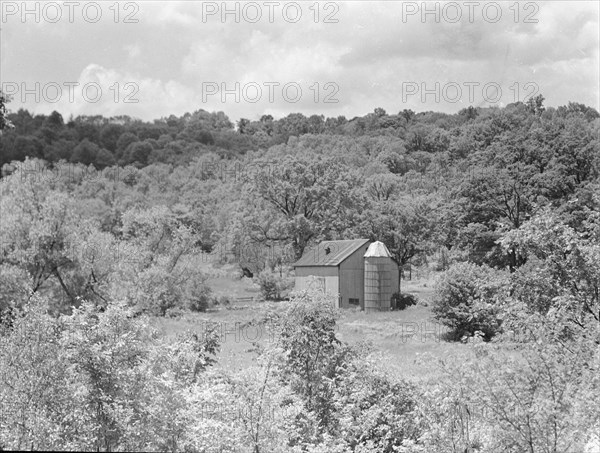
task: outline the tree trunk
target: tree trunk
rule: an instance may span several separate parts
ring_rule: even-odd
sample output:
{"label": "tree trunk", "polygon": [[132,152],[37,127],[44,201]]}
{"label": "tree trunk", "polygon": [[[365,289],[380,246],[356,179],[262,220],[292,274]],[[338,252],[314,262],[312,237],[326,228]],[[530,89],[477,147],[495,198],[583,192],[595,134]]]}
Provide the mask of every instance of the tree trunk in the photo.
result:
{"label": "tree trunk", "polygon": [[398,293],[400,296],[401,292],[401,288],[402,272],[402,266],[399,266],[399,271],[398,269],[399,274],[398,287]]}

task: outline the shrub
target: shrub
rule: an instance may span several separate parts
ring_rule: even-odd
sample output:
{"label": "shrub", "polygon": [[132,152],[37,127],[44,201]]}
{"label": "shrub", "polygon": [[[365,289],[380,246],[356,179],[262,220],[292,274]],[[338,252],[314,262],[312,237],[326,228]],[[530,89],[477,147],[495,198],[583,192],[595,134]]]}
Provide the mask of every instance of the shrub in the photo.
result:
{"label": "shrub", "polygon": [[291,287],[292,283],[290,278],[280,276],[275,273],[268,270],[264,270],[257,276],[257,282],[260,288],[261,294],[265,300],[278,301],[284,299],[284,293]]}
{"label": "shrub", "polygon": [[499,344],[476,342],[473,348],[474,356],[454,357],[440,362],[445,377],[440,384],[428,387],[422,405],[427,435],[424,451],[533,452],[546,452],[550,453],[595,451],[584,447],[598,426],[597,395],[600,390],[598,351],[595,343],[598,339],[598,332],[588,333],[582,330],[575,341],[555,341],[569,320],[553,317],[536,331],[536,336],[545,340],[518,345],[518,355]]}
{"label": "shrub", "polygon": [[124,303],[110,302],[104,310],[86,301],[69,316],[63,315],[57,318],[48,315],[48,302],[34,294],[31,300],[14,319],[13,327],[0,333],[0,449],[52,451],[56,450],[157,451],[184,451],[178,446],[183,434],[189,432],[193,417],[200,418],[196,413],[189,412],[187,399],[194,389],[194,384],[215,362],[215,355],[218,349],[218,336],[213,329],[200,336],[189,332],[176,338],[164,337],[152,327],[147,316],[138,316]]}
{"label": "shrub", "polygon": [[223,306],[227,306],[231,305],[231,300],[229,296],[220,296],[218,300],[218,305]]}
{"label": "shrub", "polygon": [[190,293],[188,301],[189,309],[193,311],[205,312],[211,305],[213,299],[212,295],[212,291],[210,287],[199,281],[193,285],[190,289]]}
{"label": "shrub", "polygon": [[418,301],[415,295],[404,293],[394,293],[392,296],[392,305],[393,309],[398,310],[403,310],[410,306],[416,305]]}
{"label": "shrub", "polygon": [[445,272],[437,284],[434,295],[432,308],[435,318],[451,329],[450,338],[456,340],[461,339],[464,335],[472,336],[478,331],[482,333],[485,340],[489,340],[500,331],[500,323],[499,314],[501,302],[507,297],[508,277],[505,272],[495,270],[485,265],[478,265],[471,263],[459,263],[451,266],[449,270]]}
{"label": "shrub", "polygon": [[317,292],[305,292],[292,299],[288,308],[276,322],[277,341],[284,353],[280,365],[279,376],[304,402],[307,410],[312,411],[317,419],[317,423],[308,422],[309,427],[305,425],[300,431],[319,431],[330,423],[333,409],[328,389],[339,369],[338,365],[347,351],[341,345],[335,334],[336,322],[340,313],[334,306],[334,297]]}
{"label": "shrub", "polygon": [[218,296],[214,295],[210,297],[210,304],[211,304],[216,307],[216,306],[229,307],[231,304],[231,298],[228,296],[224,295]]}
{"label": "shrub", "polygon": [[319,292],[303,292],[293,298],[287,311],[274,318],[277,337],[276,346],[267,354],[274,354],[276,367],[275,375],[305,404],[302,416],[295,419],[288,432],[297,434],[292,437],[290,446],[310,445],[309,452],[388,452],[399,451],[404,442],[418,439],[418,428],[415,422],[415,388],[407,382],[399,380],[378,365],[384,360],[382,354],[373,354],[372,348],[364,342],[352,346],[342,343],[336,336],[336,322],[341,313],[335,307],[335,299]]}
{"label": "shrub", "polygon": [[338,444],[346,444],[347,451],[364,452],[384,452],[407,451],[402,448],[418,440],[420,433],[416,402],[417,388],[409,382],[399,379],[389,372],[382,370],[380,365],[385,359],[383,355],[373,353],[355,346],[350,356],[340,367],[336,380],[338,384],[334,387],[333,396],[335,411],[333,418],[336,422],[329,424],[336,429],[331,433],[340,437],[335,438]]}

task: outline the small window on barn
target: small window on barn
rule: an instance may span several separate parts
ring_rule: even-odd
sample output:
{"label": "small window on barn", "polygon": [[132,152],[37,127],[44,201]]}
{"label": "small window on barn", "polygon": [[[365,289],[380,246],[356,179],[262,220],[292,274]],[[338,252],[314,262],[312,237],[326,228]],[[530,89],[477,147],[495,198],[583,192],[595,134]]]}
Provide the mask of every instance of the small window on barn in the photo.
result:
{"label": "small window on barn", "polygon": [[349,304],[352,305],[357,305],[357,307],[360,303],[359,304],[359,299],[357,298],[349,298]]}

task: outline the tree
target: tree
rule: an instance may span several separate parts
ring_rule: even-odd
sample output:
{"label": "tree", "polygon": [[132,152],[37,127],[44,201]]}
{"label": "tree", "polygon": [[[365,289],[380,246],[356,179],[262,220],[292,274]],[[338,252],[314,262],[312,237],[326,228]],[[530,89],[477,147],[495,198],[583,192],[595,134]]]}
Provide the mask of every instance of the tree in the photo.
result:
{"label": "tree", "polygon": [[143,142],[134,142],[129,145],[125,151],[122,157],[120,162],[124,164],[132,164],[140,169],[148,164],[148,160],[153,150],[152,145],[147,141]]}
{"label": "tree", "polygon": [[499,169],[493,172],[485,171],[481,168],[482,175],[475,174],[471,179],[465,179],[456,191],[458,197],[453,201],[454,209],[454,220],[459,228],[456,239],[455,245],[467,248],[470,254],[470,259],[477,263],[487,262],[499,266],[507,265],[513,271],[527,260],[515,250],[508,250],[508,256],[502,255],[496,242],[503,232],[519,227],[532,214],[534,207],[534,193],[527,183],[521,182],[524,178],[521,174]]}
{"label": "tree", "polygon": [[62,116],[59,112],[55,111],[54,111],[44,120],[43,125],[43,127],[46,127],[57,130],[61,130],[64,126],[64,121]]}
{"label": "tree", "polygon": [[97,151],[95,162],[95,166],[99,169],[103,169],[115,165],[116,161],[112,153],[110,153],[107,149],[102,148]]}
{"label": "tree", "polygon": [[292,113],[274,123],[274,132],[280,136],[282,141],[287,141],[290,136],[298,136],[309,133],[309,125],[308,120],[302,113]]}
{"label": "tree", "polygon": [[375,116],[380,117],[386,116],[387,115],[386,111],[382,108],[378,107],[379,108],[375,108],[374,112]]}
{"label": "tree", "polygon": [[588,121],[592,121],[600,117],[600,113],[593,108],[580,103],[573,102],[569,102],[567,106],[562,106],[558,107],[557,112],[558,115],[563,116],[573,115],[574,116],[584,116]]}
{"label": "tree", "polygon": [[127,148],[132,144],[139,141],[139,138],[134,134],[130,132],[125,132],[120,135],[116,143],[116,156],[121,157]]}
{"label": "tree", "polygon": [[413,120],[413,119],[415,116],[415,112],[410,109],[404,109],[398,114],[404,117],[407,123],[408,123]]}
{"label": "tree", "polygon": [[174,213],[164,206],[158,206],[148,209],[132,208],[123,213],[121,219],[122,225],[120,231],[122,240],[119,244],[121,256],[112,279],[118,284],[112,286],[111,299],[125,300],[139,311],[161,316],[165,315],[169,309],[197,309],[199,301],[205,296],[205,277],[200,270],[196,262],[201,259],[195,244],[196,240],[190,228],[178,219]]}
{"label": "tree", "polygon": [[433,206],[429,204],[432,200],[422,199],[409,199],[399,200],[394,199],[374,203],[361,214],[361,222],[354,228],[358,236],[367,238],[373,241],[380,241],[384,243],[390,252],[394,260],[399,266],[399,285],[401,281],[403,266],[409,263],[413,258],[426,253],[430,249],[432,236]]}
{"label": "tree", "polygon": [[4,129],[13,128],[14,126],[10,120],[6,116],[7,112],[6,105],[10,100],[9,96],[4,94],[0,89],[0,136]]}
{"label": "tree", "polygon": [[376,202],[386,201],[390,199],[398,189],[398,183],[397,179],[394,175],[387,173],[377,174],[367,179],[366,183],[366,190],[370,197]]}
{"label": "tree", "polygon": [[355,213],[361,202],[356,189],[360,182],[348,172],[346,168],[334,159],[307,153],[301,156],[282,156],[270,162],[258,163],[258,170],[254,178],[249,183],[249,196],[257,196],[267,204],[274,213],[273,222],[266,228],[260,225],[265,212],[259,211],[259,218],[249,225],[249,229],[254,231],[258,240],[265,241],[278,241],[291,244],[296,259],[300,258],[310,241],[338,234],[351,226],[346,220]]}
{"label": "tree", "polygon": [[543,95],[539,94],[538,96],[532,97],[528,99],[526,104],[529,110],[534,114],[538,116],[539,116],[546,110],[543,106],[543,102],[545,98],[544,99]]}
{"label": "tree", "polygon": [[81,163],[87,166],[88,165],[96,163],[97,156],[101,149],[98,145],[89,141],[88,139],[84,139],[75,147],[71,156],[71,161]]}
{"label": "tree", "polygon": [[3,214],[0,223],[0,236],[3,247],[2,263],[27,271],[31,277],[31,289],[33,293],[46,289],[53,292],[58,300],[58,309],[64,308],[61,301],[73,306],[77,304],[76,298],[79,294],[69,284],[68,274],[73,265],[73,258],[70,237],[75,230],[76,220],[73,214],[72,204],[67,195],[59,191],[48,190],[41,175],[39,163],[26,161],[21,169],[22,172],[32,171],[31,177],[22,179],[17,173],[6,178],[0,204]]}
{"label": "tree", "polygon": [[476,119],[479,114],[478,109],[472,106],[470,106],[461,110],[460,110],[458,114],[464,116],[468,122],[468,120]]}
{"label": "tree", "polygon": [[[520,299],[529,310],[544,315],[551,311],[558,311],[577,328],[598,328],[600,324],[600,271],[598,264],[600,257],[600,247],[597,240],[597,233],[600,229],[600,216],[597,212],[586,221],[586,227],[589,233],[588,239],[567,225],[547,209],[521,227],[504,235],[500,242],[501,246],[505,249],[517,251],[535,262],[534,269],[521,269],[514,284],[513,296]],[[541,303],[544,299],[548,300],[546,304]],[[531,292],[535,294],[533,298]]]}
{"label": "tree", "polygon": [[242,118],[238,121],[237,125],[237,129],[238,133],[243,134],[245,133],[247,127],[250,123],[250,120],[243,118]]}
{"label": "tree", "polygon": [[42,142],[36,137],[28,135],[20,135],[15,138],[12,156],[12,159],[22,161],[28,158],[32,159],[39,158],[44,158],[44,147]]}
{"label": "tree", "polygon": [[[103,147],[110,151],[112,153],[116,152],[119,144],[119,139],[124,132],[124,127],[119,124],[110,123],[102,127],[99,138]],[[120,144],[123,150],[126,148],[125,143],[121,142]]]}

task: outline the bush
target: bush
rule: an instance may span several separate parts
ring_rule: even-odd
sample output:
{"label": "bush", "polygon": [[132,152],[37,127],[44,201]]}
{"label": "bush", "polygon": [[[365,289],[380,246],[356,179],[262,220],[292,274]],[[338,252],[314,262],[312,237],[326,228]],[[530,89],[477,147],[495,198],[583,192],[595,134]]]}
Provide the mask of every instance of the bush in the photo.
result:
{"label": "bush", "polygon": [[287,385],[304,404],[305,411],[292,422],[289,432],[297,434],[290,445],[311,445],[310,452],[385,452],[402,451],[405,441],[417,441],[419,434],[416,413],[415,388],[407,382],[399,380],[379,366],[384,359],[382,354],[373,354],[370,345],[363,343],[350,346],[341,342],[336,336],[336,323],[341,313],[335,307],[335,297],[316,292],[303,292],[293,298],[286,312],[274,317],[277,337],[276,346],[268,354],[275,354],[276,374],[282,384]]}
{"label": "bush", "polygon": [[508,277],[505,272],[495,270],[485,265],[478,265],[471,263],[460,263],[452,265],[438,282],[435,290],[432,309],[435,318],[451,329],[450,338],[457,341],[464,336],[473,336],[477,332],[481,332],[485,340],[489,340],[500,331],[500,321],[499,317],[500,305],[508,295]]}
{"label": "bush", "polygon": [[213,297],[211,288],[200,282],[196,282],[190,289],[190,294],[188,303],[189,305],[189,309],[193,311],[205,312],[211,305]]}
{"label": "bush", "polygon": [[403,310],[410,306],[416,305],[418,301],[415,295],[404,293],[394,293],[392,296],[392,306],[394,310]]}
{"label": "bush", "polygon": [[380,364],[385,360],[383,355],[371,353],[354,345],[352,352],[340,367],[332,393],[334,402],[335,412],[330,425],[338,428],[331,433],[340,437],[335,438],[337,444],[346,444],[346,451],[365,452],[381,452],[412,451],[402,448],[415,443],[421,435],[416,398],[419,390],[409,382],[399,379],[390,372],[382,370]]}
{"label": "bush", "polygon": [[257,276],[257,282],[260,288],[261,294],[265,300],[279,301],[284,298],[284,293],[291,288],[293,281],[289,278],[280,276],[275,273],[268,270],[264,270]]}
{"label": "bush", "polygon": [[221,296],[212,296],[211,299],[213,305],[216,306],[220,306],[227,307],[231,305],[231,298],[228,296],[223,295]]}
{"label": "bush", "polygon": [[124,303],[111,302],[102,310],[87,302],[73,309],[73,315],[55,318],[47,314],[49,302],[34,294],[31,300],[15,318],[13,328],[0,333],[0,450],[79,451],[83,450],[132,451],[199,451],[202,445],[192,448],[179,447],[183,434],[193,431],[193,422],[203,419],[200,411],[190,411],[189,397],[199,376],[215,363],[215,354],[218,348],[218,336],[214,330],[206,331],[202,336],[189,332],[176,338],[165,337],[152,327],[147,317],[135,317],[133,310]]}
{"label": "bush", "polygon": [[424,418],[427,437],[423,451],[532,452],[570,452],[599,451],[584,448],[597,428],[599,418],[596,400],[600,389],[598,353],[595,341],[599,338],[596,332],[589,334],[582,330],[575,341],[554,341],[570,321],[553,316],[546,324],[535,329],[535,335],[545,340],[519,345],[518,349],[507,351],[504,345],[474,343],[474,356],[456,356],[440,362],[444,378],[440,380],[443,384],[428,387],[420,406],[425,411]]}

